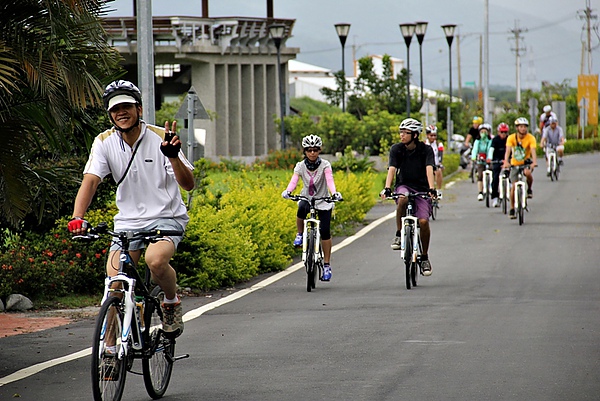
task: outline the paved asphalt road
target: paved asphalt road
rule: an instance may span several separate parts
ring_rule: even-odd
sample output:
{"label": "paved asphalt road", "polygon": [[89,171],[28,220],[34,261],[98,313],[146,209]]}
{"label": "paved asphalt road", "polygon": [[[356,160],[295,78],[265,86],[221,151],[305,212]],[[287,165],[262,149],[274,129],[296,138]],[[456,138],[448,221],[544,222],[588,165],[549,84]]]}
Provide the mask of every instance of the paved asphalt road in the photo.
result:
{"label": "paved asphalt road", "polygon": [[[535,173],[534,196],[523,226],[476,200],[476,185],[464,180],[446,190],[438,220],[432,222],[432,277],[420,278],[418,288],[406,291],[398,254],[389,249],[394,229],[392,220],[388,220],[333,254],[333,281],[319,284],[311,294],[305,291],[305,275],[302,269],[190,320],[176,348],[192,356],[177,363],[165,400],[595,400],[600,399],[600,269],[600,181],[598,177],[600,153],[569,156],[559,182],[549,182],[542,165]],[[90,400],[89,355],[53,366],[23,379],[6,383],[8,375],[35,364],[88,348],[93,322],[85,320],[66,327],[0,339],[0,401],[19,395],[21,400]],[[141,376],[128,375],[124,400],[148,400]],[[385,216],[394,209],[391,204],[376,206],[370,217]],[[207,300],[187,298],[186,310],[199,306]]]}

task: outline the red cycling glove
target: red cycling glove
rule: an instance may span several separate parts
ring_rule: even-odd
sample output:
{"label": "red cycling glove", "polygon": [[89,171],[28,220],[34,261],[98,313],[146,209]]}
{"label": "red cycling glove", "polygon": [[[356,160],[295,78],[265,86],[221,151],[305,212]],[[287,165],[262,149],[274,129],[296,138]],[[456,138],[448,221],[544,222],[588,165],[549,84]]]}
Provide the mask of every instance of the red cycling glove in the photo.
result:
{"label": "red cycling glove", "polygon": [[72,232],[76,230],[86,229],[88,225],[88,222],[82,218],[76,217],[69,221],[68,225],[67,229],[68,228],[69,232]]}

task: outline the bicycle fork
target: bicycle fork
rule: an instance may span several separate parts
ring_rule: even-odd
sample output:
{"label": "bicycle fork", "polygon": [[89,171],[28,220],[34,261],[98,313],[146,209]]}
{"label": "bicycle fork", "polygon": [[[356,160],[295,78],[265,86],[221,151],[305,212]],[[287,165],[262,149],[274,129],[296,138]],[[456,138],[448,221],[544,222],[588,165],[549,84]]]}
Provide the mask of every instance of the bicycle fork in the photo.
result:
{"label": "bicycle fork", "polygon": [[486,194],[491,193],[492,172],[491,170],[490,170],[484,170],[483,173],[483,193]]}
{"label": "bicycle fork", "polygon": [[515,194],[519,194],[520,193],[521,198],[515,200],[522,206],[524,210],[527,208],[527,184],[524,177],[515,183]]}
{"label": "bicycle fork", "polygon": [[[303,234],[302,257],[302,261],[306,263],[308,252],[313,251],[315,256],[314,260],[319,260],[320,256],[320,220],[312,218],[305,219]],[[309,230],[315,230],[315,242],[313,250],[308,250],[308,238]]]}
{"label": "bicycle fork", "polygon": [[[401,232],[401,258],[404,260],[405,252],[410,251],[412,252],[412,261],[417,263],[417,257],[419,244],[418,242],[419,234],[418,219],[413,216],[406,216],[402,218],[402,223],[404,228]],[[413,226],[412,235],[412,250],[406,250],[406,226]]]}
{"label": "bicycle fork", "polygon": [[[115,276],[105,278],[105,291],[102,302],[103,304],[109,296],[115,296],[114,293],[121,293],[125,311],[123,321],[123,326],[120,333],[121,339],[120,349],[118,351],[118,357],[121,359],[128,355],[128,346],[130,336],[133,340],[132,347],[136,350],[142,350],[142,336],[138,324],[132,325],[134,312],[141,323],[143,316],[139,316],[137,310],[134,298],[133,291],[135,287],[136,280],[120,273]],[[102,336],[103,339],[107,329],[107,323],[105,320]]]}

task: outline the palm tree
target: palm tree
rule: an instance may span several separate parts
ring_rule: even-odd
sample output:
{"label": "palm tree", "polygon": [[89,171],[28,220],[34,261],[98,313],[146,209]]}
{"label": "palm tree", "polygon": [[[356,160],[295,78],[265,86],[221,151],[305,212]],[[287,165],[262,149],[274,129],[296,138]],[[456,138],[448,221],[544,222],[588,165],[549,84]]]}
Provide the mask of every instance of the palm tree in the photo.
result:
{"label": "palm tree", "polygon": [[61,198],[57,184],[63,180],[74,180],[80,176],[80,171],[75,175],[66,160],[80,149],[88,148],[91,132],[97,132],[91,108],[101,105],[100,97],[104,84],[120,75],[119,54],[108,45],[100,20],[110,0],[0,0],[0,112],[0,122],[3,128],[0,149],[0,224],[17,227],[26,215],[33,213],[39,217],[50,207],[54,207]]}

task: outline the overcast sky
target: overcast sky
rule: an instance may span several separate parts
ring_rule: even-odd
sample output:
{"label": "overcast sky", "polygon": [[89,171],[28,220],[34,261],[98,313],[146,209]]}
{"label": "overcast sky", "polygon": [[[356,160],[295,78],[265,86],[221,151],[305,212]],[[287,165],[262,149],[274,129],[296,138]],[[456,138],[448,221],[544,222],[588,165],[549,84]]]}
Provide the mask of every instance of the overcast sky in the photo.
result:
{"label": "overcast sky", "polygon": [[[296,19],[292,38],[288,39],[287,46],[300,48],[297,60],[338,71],[341,67],[341,46],[333,25],[339,22],[351,23],[351,27],[345,50],[346,73],[352,75],[352,59],[374,54],[387,54],[402,59],[406,59],[406,47],[399,28],[400,23],[423,21],[429,22],[422,49],[424,86],[433,89],[447,88],[449,76],[448,46],[440,26],[444,24],[458,24],[461,82],[475,82],[479,85],[480,67],[480,38],[484,31],[484,0],[274,0],[274,17]],[[517,24],[523,30],[521,46],[526,49],[521,60],[521,87],[539,89],[541,81],[560,82],[568,78],[575,87],[580,72],[584,21],[577,12],[586,8],[586,0],[489,0],[490,64],[489,77],[491,85],[516,86],[516,64],[514,35],[510,32]],[[266,17],[266,0],[209,0],[209,17],[237,16],[250,17]],[[201,16],[201,0],[152,0],[153,16]],[[418,41],[414,37],[410,47],[412,81],[418,85],[420,81]],[[111,16],[133,16],[133,0],[116,0],[111,5]],[[458,78],[457,42],[455,38],[452,48],[453,86],[456,90]],[[593,75],[600,72],[600,49],[596,47],[593,52]],[[591,7],[597,16],[599,0],[591,0]],[[599,41],[596,33],[592,31],[592,45],[598,46]]]}

